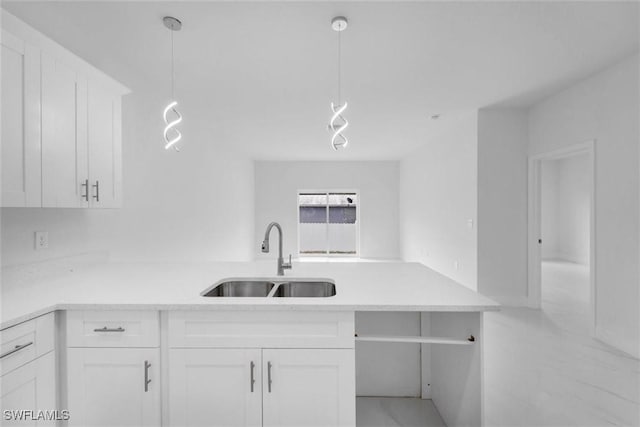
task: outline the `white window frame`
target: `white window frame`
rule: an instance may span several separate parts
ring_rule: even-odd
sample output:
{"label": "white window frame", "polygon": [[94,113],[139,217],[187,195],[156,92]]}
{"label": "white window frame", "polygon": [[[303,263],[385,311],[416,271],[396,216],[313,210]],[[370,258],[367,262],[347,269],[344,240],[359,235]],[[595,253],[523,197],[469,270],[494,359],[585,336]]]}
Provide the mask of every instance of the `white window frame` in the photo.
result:
{"label": "white window frame", "polygon": [[[297,189],[295,206],[296,204],[297,238],[297,254],[300,259],[323,258],[360,258],[360,226],[361,204],[361,194],[359,190],[351,188],[347,189],[326,189]],[[355,244],[356,250],[356,254],[332,254],[328,251],[322,254],[311,254],[301,253],[300,240],[300,211],[299,198],[301,194],[310,194],[308,193],[315,194],[327,194],[344,193],[352,193],[356,195],[357,204],[356,207],[356,240]],[[326,242],[329,242],[328,234]],[[328,233],[329,227],[327,227],[327,233]]]}

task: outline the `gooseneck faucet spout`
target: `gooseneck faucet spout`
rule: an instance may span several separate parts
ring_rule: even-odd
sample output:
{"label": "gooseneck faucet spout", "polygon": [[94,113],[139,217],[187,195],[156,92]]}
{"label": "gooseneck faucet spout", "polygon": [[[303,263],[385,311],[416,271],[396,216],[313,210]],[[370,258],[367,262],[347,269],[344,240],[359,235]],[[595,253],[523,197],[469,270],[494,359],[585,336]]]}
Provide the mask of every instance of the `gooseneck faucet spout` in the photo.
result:
{"label": "gooseneck faucet spout", "polygon": [[267,227],[261,249],[263,253],[269,253],[269,243],[270,233],[273,227],[276,227],[278,231],[279,243],[279,250],[277,264],[277,276],[284,276],[284,269],[292,269],[291,259],[291,255],[289,255],[289,262],[285,264],[283,257],[283,235],[281,226],[276,222],[271,222]]}

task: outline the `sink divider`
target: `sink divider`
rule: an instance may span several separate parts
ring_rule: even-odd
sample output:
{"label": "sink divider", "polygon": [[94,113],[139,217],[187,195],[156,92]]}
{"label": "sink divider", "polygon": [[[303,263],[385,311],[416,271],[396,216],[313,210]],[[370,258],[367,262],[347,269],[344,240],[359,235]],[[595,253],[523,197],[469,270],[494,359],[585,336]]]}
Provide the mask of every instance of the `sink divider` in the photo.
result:
{"label": "sink divider", "polygon": [[282,283],[285,283],[283,282],[277,282],[273,281],[274,285],[266,297],[267,298],[275,297],[274,296],[275,294]]}

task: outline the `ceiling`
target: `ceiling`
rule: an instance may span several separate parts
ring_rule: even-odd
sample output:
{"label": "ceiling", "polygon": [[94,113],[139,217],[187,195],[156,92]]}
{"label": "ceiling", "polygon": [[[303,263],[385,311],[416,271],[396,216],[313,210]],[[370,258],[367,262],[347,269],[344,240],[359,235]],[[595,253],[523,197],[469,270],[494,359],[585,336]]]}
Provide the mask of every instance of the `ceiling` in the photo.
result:
{"label": "ceiling", "polygon": [[[638,2],[399,2],[262,1],[258,2],[204,1],[190,2],[4,1],[1,6],[130,87],[136,95],[146,97],[139,107],[159,116],[169,95],[170,32],[162,25],[162,17],[169,14],[183,20],[183,31],[175,33],[176,93],[184,118],[185,149],[198,150],[198,143],[233,147],[256,159],[301,160],[372,160],[401,158],[427,141],[447,121],[470,110],[493,105],[524,107],[639,50]],[[339,14],[349,18],[349,28],[342,34],[343,96],[348,100],[349,148],[335,153],[330,147],[326,124],[330,115],[329,103],[337,96],[337,35],[330,27],[330,19]],[[441,120],[430,120],[431,114],[441,114]]]}

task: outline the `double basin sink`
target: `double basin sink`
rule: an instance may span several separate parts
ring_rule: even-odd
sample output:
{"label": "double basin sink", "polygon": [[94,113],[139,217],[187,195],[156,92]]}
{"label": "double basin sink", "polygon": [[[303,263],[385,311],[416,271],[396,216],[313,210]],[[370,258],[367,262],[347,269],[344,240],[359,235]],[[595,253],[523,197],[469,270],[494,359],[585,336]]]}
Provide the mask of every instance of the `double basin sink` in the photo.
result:
{"label": "double basin sink", "polygon": [[295,279],[289,280],[281,279],[229,279],[223,280],[215,284],[200,294],[205,297],[300,297],[307,298],[312,297],[321,298],[334,296],[336,293],[335,283],[327,279],[317,280]]}

